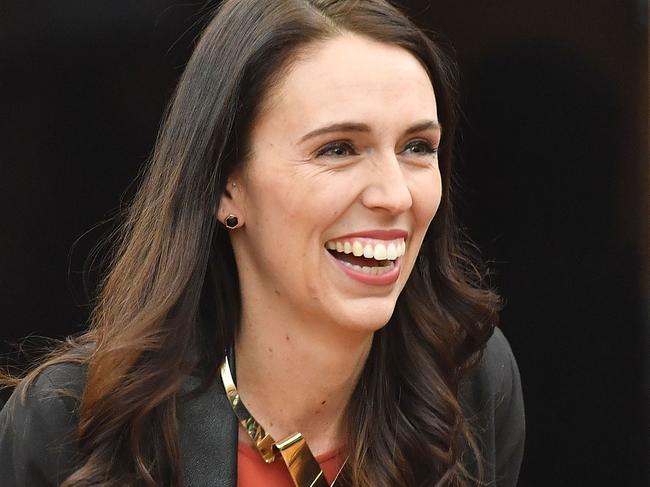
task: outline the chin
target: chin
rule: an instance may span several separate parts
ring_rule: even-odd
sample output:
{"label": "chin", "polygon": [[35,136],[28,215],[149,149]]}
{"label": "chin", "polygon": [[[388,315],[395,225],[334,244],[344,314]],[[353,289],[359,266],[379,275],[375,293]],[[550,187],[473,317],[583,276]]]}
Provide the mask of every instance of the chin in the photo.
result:
{"label": "chin", "polygon": [[372,333],[384,327],[388,322],[393,314],[396,302],[392,301],[383,303],[377,303],[376,300],[371,300],[375,302],[368,305],[359,306],[358,302],[354,309],[346,310],[340,318],[336,321],[346,328],[354,331]]}

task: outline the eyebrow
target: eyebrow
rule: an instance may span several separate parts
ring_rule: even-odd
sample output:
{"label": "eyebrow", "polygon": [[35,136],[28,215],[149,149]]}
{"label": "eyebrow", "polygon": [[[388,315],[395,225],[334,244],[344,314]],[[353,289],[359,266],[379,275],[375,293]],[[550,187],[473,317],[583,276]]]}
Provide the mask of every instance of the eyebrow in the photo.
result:
{"label": "eyebrow", "polygon": [[[350,122],[337,122],[311,131],[300,138],[298,143],[301,143],[308,139],[327,133],[350,131],[356,132],[369,133],[372,131],[369,125],[364,123]],[[435,120],[423,120],[413,125],[406,130],[404,134],[409,134],[431,129],[442,131],[441,123]]]}

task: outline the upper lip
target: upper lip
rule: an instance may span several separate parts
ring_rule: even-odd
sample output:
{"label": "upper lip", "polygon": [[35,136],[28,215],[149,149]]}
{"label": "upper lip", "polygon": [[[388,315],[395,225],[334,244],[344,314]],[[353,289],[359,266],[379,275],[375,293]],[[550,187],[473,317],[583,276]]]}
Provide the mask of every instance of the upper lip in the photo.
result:
{"label": "upper lip", "polygon": [[389,240],[401,238],[407,239],[408,235],[408,231],[403,230],[399,229],[373,229],[371,230],[365,230],[347,234],[329,240],[342,240],[347,238],[360,237],[371,238],[383,240]]}

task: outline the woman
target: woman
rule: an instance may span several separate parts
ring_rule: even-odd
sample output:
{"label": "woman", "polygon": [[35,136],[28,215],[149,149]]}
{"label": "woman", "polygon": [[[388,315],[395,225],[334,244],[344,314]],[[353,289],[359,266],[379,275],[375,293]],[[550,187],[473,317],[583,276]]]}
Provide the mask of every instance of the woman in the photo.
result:
{"label": "woman", "polygon": [[523,408],[517,367],[502,333],[494,330],[499,302],[495,294],[481,288],[476,268],[463,253],[452,211],[451,160],[455,121],[452,67],[435,44],[386,1],[284,0],[224,1],[203,34],[177,88],[142,184],[129,210],[114,259],[102,286],[89,331],[62,347],[23,379],[2,411],[0,457],[4,485],[46,485],[325,486],[426,486],[515,485],[523,449]]}

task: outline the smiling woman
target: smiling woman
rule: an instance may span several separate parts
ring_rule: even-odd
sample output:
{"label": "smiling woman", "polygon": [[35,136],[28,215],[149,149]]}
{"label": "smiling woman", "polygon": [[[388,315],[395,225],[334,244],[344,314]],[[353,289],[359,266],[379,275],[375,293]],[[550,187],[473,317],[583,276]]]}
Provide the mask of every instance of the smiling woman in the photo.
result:
{"label": "smiling woman", "polygon": [[455,113],[452,65],[436,45],[387,1],[309,0],[227,0],[219,8],[203,34],[177,88],[152,158],[128,214],[87,332],[65,343],[21,380],[5,377],[19,386],[1,413],[0,466],[7,486],[73,485],[368,486],[426,486],[515,485],[523,452],[524,424],[519,373],[507,343],[497,329],[498,296],[483,287],[475,265],[464,253],[453,214],[451,176]]}
{"label": "smiling woman", "polygon": [[[247,228],[232,232],[231,239],[243,295],[256,296],[256,307],[243,307],[241,346],[247,350],[247,330],[259,337],[259,323],[264,322],[264,343],[273,343],[283,330],[299,336],[310,328],[310,339],[322,344],[326,333],[329,349],[345,351],[350,360],[371,346],[372,332],[385,326],[412,270],[428,228],[441,200],[442,186],[436,151],[439,143],[438,115],[435,95],[425,68],[412,54],[402,48],[353,34],[343,34],[314,43],[267,97],[272,100],[269,107],[258,116],[251,133],[248,162],[229,175],[228,183],[237,185],[220,199],[220,220],[235,213]],[[343,245],[343,252],[326,253],[326,243],[334,241]],[[379,264],[387,261],[387,250],[392,245],[394,266]],[[333,326],[353,333],[355,338],[332,333]],[[365,347],[353,346],[354,353],[347,353],[356,338],[366,343]],[[398,260],[395,249],[405,243],[405,253]],[[336,365],[351,370],[337,358]],[[321,364],[329,370],[336,364]]]}

